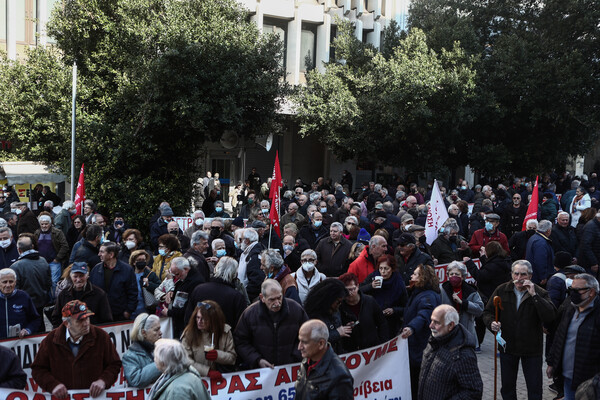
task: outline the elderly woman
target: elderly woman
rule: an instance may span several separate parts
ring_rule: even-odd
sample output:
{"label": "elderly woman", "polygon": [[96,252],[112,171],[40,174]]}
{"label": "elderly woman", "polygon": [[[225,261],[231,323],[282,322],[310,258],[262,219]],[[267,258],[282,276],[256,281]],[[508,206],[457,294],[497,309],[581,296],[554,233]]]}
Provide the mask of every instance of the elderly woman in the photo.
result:
{"label": "elderly woman", "polygon": [[158,249],[159,255],[155,257],[152,270],[158,277],[161,282],[165,279],[170,269],[170,265],[172,260],[177,257],[181,257],[183,255],[178,250],[180,246],[179,240],[175,236],[168,234],[163,234],[158,239]]}
{"label": "elderly woman", "polygon": [[154,355],[153,355],[155,344],[162,336],[159,316],[142,313],[135,319],[131,333],[131,339],[132,343],[122,357],[123,368],[125,377],[130,387],[144,388],[155,382],[161,374],[154,362]]}
{"label": "elderly woman", "polygon": [[212,212],[209,216],[209,218],[218,218],[216,217],[225,218],[231,218],[229,214],[225,211],[223,201],[219,200],[218,200],[214,202],[214,212]]}
{"label": "elderly woman", "polygon": [[310,248],[302,252],[300,260],[302,266],[297,271],[291,274],[297,283],[300,302],[303,304],[309,291],[320,282],[326,279],[326,276],[322,273],[320,273],[316,267],[318,263],[318,258],[316,252]]}
{"label": "elderly woman", "polygon": [[145,290],[153,296],[155,291],[159,286],[161,282],[153,271],[147,266],[151,257],[149,253],[144,250],[136,250],[131,253],[128,261],[134,270],[138,288],[138,306],[134,313],[133,318],[142,313],[147,312],[153,313],[157,310],[146,306],[144,299],[144,295],[143,291]]}
{"label": "elderly woman", "polygon": [[24,291],[15,288],[17,277],[15,272],[11,268],[0,269],[0,339],[12,337],[17,337],[22,338],[38,331],[40,326],[40,317],[30,296]]}
{"label": "elderly woman", "polygon": [[344,221],[344,232],[345,232],[343,236],[347,239],[353,242],[357,239],[358,233],[360,232],[360,228],[358,220],[355,216],[347,216]]}
{"label": "elderly woman", "polygon": [[401,332],[402,338],[408,338],[409,356],[409,363],[411,380],[412,398],[417,400],[418,386],[418,380],[420,372],[423,353],[431,333],[429,327],[433,310],[441,303],[438,278],[433,267],[427,265],[419,264],[415,269],[411,276],[408,302],[404,311],[404,327]]}
{"label": "elderly woman", "polygon": [[279,253],[279,252],[274,249],[267,249],[262,252],[260,256],[261,268],[267,278],[264,279],[275,279],[280,283],[284,296],[289,299],[292,299],[301,304],[299,293],[296,281],[291,274],[291,270],[285,265],[283,259]]}
{"label": "elderly woman", "polygon": [[575,228],[577,225],[582,211],[591,207],[591,199],[586,189],[579,185],[576,190],[575,196],[571,202],[569,209],[571,216],[571,226]]}
{"label": "elderly woman", "polygon": [[[144,250],[149,251],[146,247],[143,241],[142,235],[140,231],[136,229],[126,229],[122,236],[121,247],[119,253],[118,259],[126,263],[129,263],[129,260],[132,253],[137,250]],[[148,266],[152,266],[153,262],[153,257],[150,255]]]}
{"label": "elderly woman", "polygon": [[222,378],[221,373],[233,371],[237,356],[232,335],[231,326],[225,322],[225,316],[218,303],[211,300],[206,300],[197,304],[182,335],[181,341],[188,355],[192,359],[194,368],[203,376],[207,376],[213,379]]}
{"label": "elderly woman", "polygon": [[475,322],[475,318],[480,316],[483,312],[484,304],[476,288],[465,281],[468,274],[466,266],[462,262],[454,261],[448,265],[447,270],[448,280],[442,284],[441,299],[441,303],[453,306],[459,312],[459,323],[465,327],[476,338]]}
{"label": "elderly woman", "polygon": [[216,238],[218,239],[213,239],[211,243],[212,255],[211,257],[207,257],[206,260],[209,265],[210,270],[213,271],[220,258],[227,255],[226,245],[224,239]]}
{"label": "elderly woman", "polygon": [[154,360],[157,367],[162,373],[151,389],[147,399],[152,400],[170,400],[175,399],[198,400],[210,400],[210,396],[207,391],[198,372],[192,367],[192,363],[181,343],[172,339],[159,339],[155,345],[154,356]]}

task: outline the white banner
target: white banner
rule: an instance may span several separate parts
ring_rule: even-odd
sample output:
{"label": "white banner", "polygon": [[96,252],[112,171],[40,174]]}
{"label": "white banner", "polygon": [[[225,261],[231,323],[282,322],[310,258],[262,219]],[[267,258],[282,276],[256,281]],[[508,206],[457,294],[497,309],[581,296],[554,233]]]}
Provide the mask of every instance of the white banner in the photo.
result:
{"label": "white banner", "polygon": [[438,185],[436,180],[434,180],[432,191],[431,199],[429,203],[429,207],[426,221],[425,232],[427,244],[431,245],[438,235],[438,231],[443,224],[448,218],[447,210]]}
{"label": "white banner", "polygon": [[[407,340],[397,337],[381,345],[341,356],[354,378],[354,399],[369,400],[385,399],[390,400],[407,400],[411,398],[410,378]],[[229,400],[233,399],[248,400],[252,399],[269,400],[293,400],[295,396],[294,384],[300,367],[298,363],[267,369],[261,369],[228,374],[223,374],[223,379],[218,381],[202,379],[213,400]],[[137,389],[112,388],[95,399],[124,400],[144,400],[150,389]],[[51,400],[51,395],[36,393],[33,387],[26,391],[7,389],[0,389],[0,400]],[[90,399],[88,391],[69,391],[70,399],[77,400]]]}

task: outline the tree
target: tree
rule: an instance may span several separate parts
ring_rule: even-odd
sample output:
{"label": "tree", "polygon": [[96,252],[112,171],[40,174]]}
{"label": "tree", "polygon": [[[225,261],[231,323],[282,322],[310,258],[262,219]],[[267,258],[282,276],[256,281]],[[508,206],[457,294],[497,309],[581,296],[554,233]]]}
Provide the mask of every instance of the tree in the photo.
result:
{"label": "tree", "polygon": [[[430,171],[457,164],[457,156],[462,151],[459,145],[461,120],[469,119],[470,107],[469,102],[474,89],[474,72],[471,68],[469,58],[458,48],[436,53],[427,46],[425,34],[415,29],[405,38],[392,26],[384,35],[385,54],[357,40],[349,23],[342,23],[333,44],[339,61],[329,63],[324,75],[313,71],[308,74],[306,88],[300,89],[295,99],[301,128],[300,135],[317,135],[339,158],[406,166],[410,171]],[[396,46],[390,45],[388,40],[395,42]]]}
{"label": "tree", "polygon": [[600,82],[598,44],[600,5],[597,0],[549,0],[542,3],[537,1],[512,0],[503,2],[463,0],[415,0],[411,3],[410,16],[411,29],[422,29],[427,33],[428,43],[436,51],[453,46],[457,40],[467,53],[476,58],[478,109],[474,119],[464,127],[472,166],[487,174],[527,174],[538,173],[564,165],[568,157],[586,153],[598,138],[600,117],[598,109]]}
{"label": "tree", "polygon": [[[68,72],[74,60],[78,65],[79,75],[77,164],[85,162],[87,195],[106,207],[109,212],[120,211],[131,218],[135,226],[143,228],[161,200],[168,200],[177,213],[188,210],[191,191],[200,171],[196,163],[205,140],[218,140],[225,130],[233,130],[241,136],[250,138],[277,128],[276,114],[287,87],[283,83],[284,72],[278,61],[282,56],[282,45],[274,35],[260,35],[255,25],[248,21],[247,13],[233,0],[64,0],[62,6],[56,7],[47,28],[63,55],[59,67]],[[58,165],[62,171],[69,171],[69,155],[67,122],[51,126],[56,137],[36,141],[41,151],[27,154],[37,160]],[[60,93],[70,93],[68,82],[61,82]],[[61,73],[55,69],[47,76]]]}

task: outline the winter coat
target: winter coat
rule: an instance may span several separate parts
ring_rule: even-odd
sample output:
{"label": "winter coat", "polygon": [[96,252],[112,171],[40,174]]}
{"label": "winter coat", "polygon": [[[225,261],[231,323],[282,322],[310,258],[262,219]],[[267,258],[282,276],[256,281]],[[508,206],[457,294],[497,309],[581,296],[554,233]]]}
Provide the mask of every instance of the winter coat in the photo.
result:
{"label": "winter coat", "polygon": [[184,321],[186,307],[189,302],[189,297],[197,286],[205,282],[199,272],[194,268],[191,267],[185,279],[181,279],[176,282],[174,288],[173,299],[177,299],[178,293],[186,293],[188,297],[186,303],[181,307],[174,307],[173,302],[169,305],[168,316],[172,318],[173,326],[173,333],[174,337],[180,337],[185,326]]}
{"label": "winter coat", "polygon": [[[113,321],[111,309],[107,295],[104,290],[93,284],[88,280],[82,293],[77,296],[78,300],[85,302],[89,310],[95,313],[95,315],[90,316],[90,323],[96,325],[111,322]],[[62,308],[69,302],[76,299],[74,295],[75,289],[72,286],[67,289],[62,290],[58,296],[51,318],[52,328],[57,328],[62,322]]]}
{"label": "winter coat", "polygon": [[208,376],[209,370],[220,370],[219,365],[230,366],[235,365],[237,356],[235,349],[231,327],[227,324],[225,324],[223,333],[220,338],[215,338],[214,348],[217,352],[217,359],[214,361],[210,361],[205,358],[204,345],[211,345],[212,334],[207,331],[200,332],[201,341],[197,344],[192,344],[189,339],[184,333],[181,338],[181,342],[188,355],[193,362],[193,367],[199,372],[201,376]]}
{"label": "winter coat", "polygon": [[[439,235],[432,243],[430,248],[432,256],[437,259],[439,264],[446,264],[450,263],[454,261],[462,261],[463,257],[471,257],[471,252],[469,248],[462,250],[457,243],[452,243],[446,235]],[[461,239],[457,237],[459,240]]]}
{"label": "winter coat", "polygon": [[51,289],[52,283],[50,267],[45,259],[39,255],[37,251],[33,250],[27,254],[22,255],[11,267],[17,274],[17,287],[22,290],[28,293],[37,309],[39,309],[47,304],[49,299],[48,295]]}
{"label": "winter coat", "polygon": [[198,372],[191,366],[182,372],[173,376],[172,376],[157,389],[149,400],[171,400],[175,399],[196,400],[210,400],[210,396]]}
{"label": "winter coat", "polygon": [[150,231],[150,242],[153,249],[158,249],[158,238],[163,235],[168,233],[167,227],[168,223],[160,216],[152,225]]}
{"label": "winter coat", "polygon": [[410,327],[414,333],[408,337],[409,357],[410,363],[416,365],[421,365],[421,361],[423,357],[423,352],[427,344],[430,333],[431,314],[436,307],[441,304],[439,289],[437,288],[414,288],[409,298],[404,311],[404,327]]}
{"label": "winter coat", "polygon": [[398,266],[398,271],[403,279],[406,286],[408,286],[412,275],[416,268],[421,264],[426,265],[433,267],[434,265],[432,258],[427,254],[422,252],[416,247],[414,251],[409,257],[406,261],[403,256],[396,250],[395,258],[396,258]]}
{"label": "winter coat", "polygon": [[20,324],[21,329],[27,329],[30,334],[38,332],[41,323],[41,319],[30,296],[24,291],[15,289],[11,295],[7,296],[0,292],[0,339],[9,338],[9,326]]}
{"label": "winter coat", "polygon": [[[52,245],[56,253],[55,259],[61,264],[65,264],[68,258],[69,254],[69,246],[65,236],[61,230],[53,227],[51,229],[51,239]],[[41,229],[37,229],[34,234],[37,241],[41,233]]]}
{"label": "winter coat", "polygon": [[573,257],[575,257],[577,249],[578,243],[577,237],[575,232],[575,228],[569,225],[565,229],[559,225],[555,225],[552,230],[550,238],[554,252],[564,251],[569,253]]}
{"label": "winter coat", "polygon": [[0,364],[0,388],[14,389],[23,390],[27,383],[27,375],[22,369],[20,360],[14,352],[13,350],[3,346],[0,346],[0,359],[3,360]]}
{"label": "winter coat", "polygon": [[[480,316],[483,312],[484,304],[476,289],[467,282],[463,281],[461,286],[462,296],[462,304],[459,305],[459,323],[471,334],[476,338],[475,323],[475,318]],[[457,304],[453,301],[453,288],[449,281],[447,281],[442,284],[441,297],[441,303],[450,305],[456,308]]]}
{"label": "winter coat", "polygon": [[308,282],[305,275],[305,271],[300,267],[297,271],[291,274],[295,278],[298,288],[299,296],[302,304],[303,304],[309,291],[320,282],[326,279],[325,275],[321,273],[315,268],[313,277],[311,278],[310,282]]}
{"label": "winter coat", "polygon": [[137,307],[138,303],[138,290],[135,272],[131,266],[118,260],[113,270],[112,278],[108,287],[105,287],[104,276],[104,263],[97,264],[90,272],[89,279],[90,283],[97,286],[106,292],[110,306],[113,318],[117,320],[126,312],[133,314]]}
{"label": "winter coat", "polygon": [[122,360],[124,375],[129,387],[140,388],[146,388],[155,382],[162,373],[156,366],[154,362],[153,350],[154,346],[148,342],[144,342],[134,341],[123,355]]}
{"label": "winter coat", "polygon": [[477,362],[477,357],[474,350],[476,337],[468,332],[460,323],[452,329],[449,333],[441,337],[430,337],[429,342],[423,354],[419,382],[418,396],[419,400],[472,399],[481,399],[483,394],[483,384]]}
{"label": "winter coat", "polygon": [[398,272],[394,271],[389,279],[383,281],[381,287],[377,289],[373,288],[372,283],[375,277],[382,276],[378,270],[370,274],[360,286],[360,290],[374,298],[382,311],[388,308],[393,308],[393,314],[385,316],[389,331],[388,337],[393,337],[397,335],[401,324],[403,314],[408,298],[408,294],[402,278]]}
{"label": "winter coat", "polygon": [[375,264],[376,260],[369,254],[369,247],[370,246],[366,245],[359,255],[350,265],[347,272],[349,273],[353,273],[358,277],[358,282],[362,282],[366,279],[368,275],[375,271]]}
{"label": "winter coat", "polygon": [[327,237],[319,242],[315,251],[317,255],[318,259],[319,270],[328,277],[337,277],[344,273],[344,261],[347,259],[353,244],[347,239],[341,236],[339,243],[335,245],[330,237]]}
{"label": "winter coat", "polygon": [[100,259],[98,255],[98,248],[91,243],[85,239],[80,240],[81,245],[77,249],[73,248],[73,252],[76,254],[71,262],[86,262],[91,271],[94,267],[94,266],[100,263]]}
{"label": "winter coat", "polygon": [[587,223],[584,228],[578,251],[578,263],[589,272],[591,266],[599,265],[600,257],[600,222],[596,217]]}
{"label": "winter coat", "polygon": [[546,289],[548,292],[549,296],[555,307],[558,310],[567,296],[566,275],[560,270],[550,277],[547,282]]}
{"label": "winter coat", "polygon": [[271,277],[279,282],[282,288],[284,296],[289,299],[293,300],[300,304],[301,302],[297,285],[295,278],[291,275],[291,271],[287,266],[283,265],[275,276]]}
{"label": "winter coat", "polygon": [[10,245],[6,248],[0,248],[0,269],[8,268],[18,259],[19,255],[16,244],[15,240],[13,238]]}
{"label": "winter coat", "polygon": [[329,236],[329,229],[322,225],[318,228],[314,229],[311,223],[308,223],[300,229],[298,233],[298,237],[306,240],[312,250],[316,249],[317,245],[318,245],[319,241]]}
{"label": "winter coat", "polygon": [[245,255],[243,252],[240,258],[245,257],[246,265],[246,276],[248,280],[246,288],[250,301],[252,301],[258,297],[261,285],[265,278],[265,275],[261,268],[260,253],[265,249],[258,241]]}
{"label": "winter coat", "polygon": [[229,283],[220,278],[214,277],[209,280],[211,281],[198,285],[192,292],[185,310],[184,324],[187,324],[198,302],[208,300],[212,300],[219,304],[225,316],[226,323],[234,329],[237,325],[239,319],[246,307],[246,301],[243,295],[236,290],[234,283]]}
{"label": "winter coat", "polygon": [[510,258],[514,261],[522,259],[525,259],[526,253],[527,243],[530,238],[535,234],[535,230],[528,230],[515,233],[509,240]]}
{"label": "winter coat", "polygon": [[234,340],[238,356],[248,369],[257,368],[260,360],[264,359],[275,365],[281,365],[298,362],[301,358],[298,348],[298,333],[300,326],[309,319],[305,312],[299,304],[284,297],[278,318],[279,322],[273,321],[269,311],[263,301],[258,301],[249,306],[243,313],[234,332]]}
{"label": "winter coat", "polygon": [[558,212],[558,206],[556,202],[552,199],[544,202],[540,205],[540,220],[546,220],[554,222],[557,216]]}
{"label": "winter coat", "polygon": [[304,359],[301,364],[297,379],[295,385],[296,394],[294,399],[301,400],[345,400],[353,398],[353,386],[354,380],[345,364],[339,358],[329,346],[325,354],[312,370],[308,371],[308,360]]}
{"label": "winter coat", "polygon": [[40,345],[32,366],[32,377],[45,392],[51,392],[59,384],[64,384],[68,390],[77,389],[87,390],[95,380],[101,379],[105,382],[107,388],[111,387],[117,380],[122,364],[115,347],[108,334],[100,328],[90,324],[90,332],[83,336],[76,358],[66,340],[66,322],[49,333],[43,340]]}
{"label": "winter coat", "polygon": [[573,198],[570,204],[568,211],[571,215],[571,226],[576,227],[582,211],[586,209],[591,207],[591,199],[588,193],[585,193],[580,200],[576,201],[576,197]]}
{"label": "winter coat", "polygon": [[484,228],[478,230],[474,232],[469,243],[469,246],[473,254],[478,254],[481,247],[492,241],[498,241],[507,254],[510,252],[506,235],[505,235],[497,229],[491,234]]}
{"label": "winter coat", "polygon": [[522,202],[518,208],[516,208],[512,205],[507,206],[502,214],[501,219],[501,229],[509,239],[514,233],[522,231],[522,227],[527,210],[527,206]]}
{"label": "winter coat", "polygon": [[166,278],[166,276],[169,272],[170,268],[170,264],[173,259],[177,257],[181,257],[183,254],[178,251],[173,251],[171,255],[165,256],[160,256],[162,255],[155,256],[153,265],[151,270],[154,272],[161,282]]}
{"label": "winter coat", "polygon": [[57,229],[61,230],[66,238],[70,228],[73,226],[71,213],[67,209],[63,209],[54,217],[54,225]]}
{"label": "winter coat", "polygon": [[33,234],[36,230],[40,228],[39,223],[34,213],[27,207],[18,217],[17,230],[17,234],[19,235],[23,233],[31,233]]}
{"label": "winter coat", "polygon": [[538,284],[542,281],[547,280],[554,272],[554,252],[551,240],[541,233],[537,232],[528,240],[526,251],[526,259],[531,263],[533,270],[532,282]]}
{"label": "winter coat", "polygon": [[359,323],[353,327],[350,337],[346,337],[342,338],[342,345],[345,351],[350,352],[368,348],[379,345],[389,339],[390,335],[386,319],[380,307],[374,298],[365,294],[360,294],[360,310],[357,317],[345,300],[340,307],[340,314],[343,326],[351,322],[359,321]]}
{"label": "winter coat", "polygon": [[205,282],[208,282],[210,278],[210,268],[204,256],[192,247],[182,256],[189,260],[190,264],[196,268],[203,278]]}
{"label": "winter coat", "polygon": [[572,382],[572,389],[574,390],[583,382],[591,378],[600,372],[600,341],[598,340],[600,336],[600,299],[597,295],[593,302],[591,311],[586,315],[577,332],[575,348],[565,348],[569,326],[574,315],[578,311],[577,307],[570,305],[564,313],[556,331],[552,345],[548,365],[555,367],[553,372],[555,376],[562,376],[562,367],[563,355],[565,351],[574,356],[574,362]]}
{"label": "winter coat", "polygon": [[600,396],[600,374],[597,374],[592,378],[582,383],[577,389],[575,396],[577,400],[597,400]]}
{"label": "winter coat", "polygon": [[499,320],[501,324],[502,336],[506,342],[506,348],[500,350],[516,356],[541,356],[543,352],[543,324],[552,322],[555,317],[556,311],[546,291],[535,284],[535,297],[526,292],[517,311],[516,304],[516,296],[514,292],[514,283],[510,281],[501,285],[495,290],[487,303],[482,317],[486,326],[491,330],[491,324],[495,319],[494,297],[499,295],[503,309],[499,310]]}
{"label": "winter coat", "polygon": [[507,258],[502,258],[498,256],[494,256],[489,258],[483,257],[479,260],[483,263],[480,270],[471,259],[465,263],[465,264],[469,272],[477,282],[477,286],[485,305],[495,289],[500,285],[511,280],[511,261]]}

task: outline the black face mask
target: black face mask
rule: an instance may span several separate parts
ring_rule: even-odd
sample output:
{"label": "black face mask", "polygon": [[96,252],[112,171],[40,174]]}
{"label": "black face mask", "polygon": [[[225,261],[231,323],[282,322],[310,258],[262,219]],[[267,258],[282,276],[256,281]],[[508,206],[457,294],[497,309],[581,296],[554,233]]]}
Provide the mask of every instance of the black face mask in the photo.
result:
{"label": "black face mask", "polygon": [[453,243],[457,243],[458,239],[458,237],[456,236],[450,236],[449,239],[450,242]]}
{"label": "black face mask", "polygon": [[169,234],[176,236],[178,235],[178,231],[176,230],[171,230],[173,231],[169,231]]}
{"label": "black face mask", "polygon": [[573,305],[577,306],[579,305],[587,299],[583,300],[582,296],[583,295],[576,290],[570,290],[570,294],[569,292],[571,303],[572,301]]}
{"label": "black face mask", "polygon": [[220,236],[220,228],[216,227],[218,228],[211,228],[211,233],[210,233],[213,238],[216,238]]}
{"label": "black face mask", "polygon": [[142,261],[139,261],[135,263],[135,267],[140,270],[145,268],[146,266],[146,262]]}
{"label": "black face mask", "polygon": [[426,237],[424,236],[420,236],[418,240],[419,240],[419,243],[424,244],[426,243]]}

